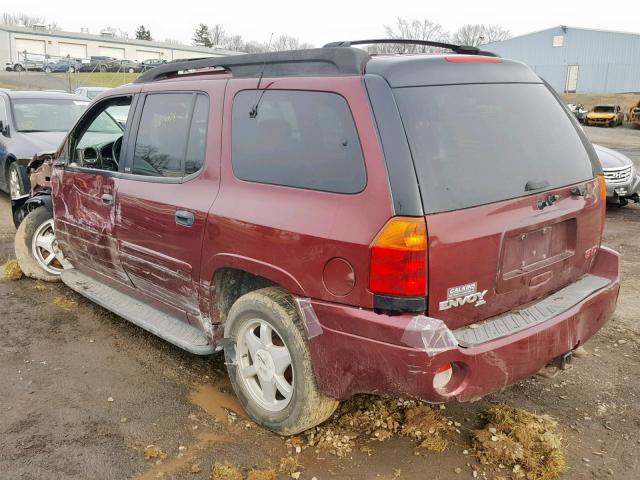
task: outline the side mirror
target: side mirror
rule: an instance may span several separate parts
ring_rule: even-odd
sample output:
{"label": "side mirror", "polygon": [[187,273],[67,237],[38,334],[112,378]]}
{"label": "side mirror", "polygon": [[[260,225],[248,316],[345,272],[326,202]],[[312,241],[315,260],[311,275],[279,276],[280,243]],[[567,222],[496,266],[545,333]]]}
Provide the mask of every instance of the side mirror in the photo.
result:
{"label": "side mirror", "polygon": [[5,124],[1,119],[0,121],[0,134],[2,134],[4,136],[9,136],[9,125]]}

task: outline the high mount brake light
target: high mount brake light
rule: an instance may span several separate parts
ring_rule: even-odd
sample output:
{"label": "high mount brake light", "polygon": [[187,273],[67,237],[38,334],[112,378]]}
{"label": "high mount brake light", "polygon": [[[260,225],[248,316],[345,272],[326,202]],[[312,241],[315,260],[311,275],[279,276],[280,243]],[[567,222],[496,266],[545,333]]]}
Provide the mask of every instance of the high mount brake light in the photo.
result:
{"label": "high mount brake light", "polygon": [[424,218],[402,217],[396,217],[387,222],[375,239],[370,247],[371,257],[369,287],[372,292],[385,295],[415,297],[425,297],[427,289],[427,232]]}
{"label": "high mount brake light", "polygon": [[447,62],[454,63],[502,63],[503,59],[498,57],[494,57],[475,55],[453,55],[449,56],[446,56],[445,59]]}

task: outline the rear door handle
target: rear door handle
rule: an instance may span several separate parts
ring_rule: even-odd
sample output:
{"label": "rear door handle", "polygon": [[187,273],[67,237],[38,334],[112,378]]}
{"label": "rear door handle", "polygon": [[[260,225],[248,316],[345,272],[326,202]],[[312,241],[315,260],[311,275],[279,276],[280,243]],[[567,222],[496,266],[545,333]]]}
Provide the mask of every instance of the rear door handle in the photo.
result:
{"label": "rear door handle", "polygon": [[191,227],[194,223],[195,218],[192,212],[182,210],[178,210],[175,214],[175,218],[176,224]]}
{"label": "rear door handle", "polygon": [[114,199],[113,195],[105,193],[105,194],[102,195],[101,198],[103,204],[109,206],[113,204],[114,200]]}

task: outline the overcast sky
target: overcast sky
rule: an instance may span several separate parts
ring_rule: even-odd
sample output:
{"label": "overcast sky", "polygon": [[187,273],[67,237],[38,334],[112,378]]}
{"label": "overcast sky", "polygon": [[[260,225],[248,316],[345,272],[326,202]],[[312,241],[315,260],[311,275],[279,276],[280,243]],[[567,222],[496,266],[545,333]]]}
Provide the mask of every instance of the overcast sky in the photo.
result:
{"label": "overcast sky", "polygon": [[239,0],[221,1],[183,0],[179,1],[157,0],[153,2],[130,0],[58,0],[45,2],[41,0],[21,0],[17,2],[4,2],[0,10],[12,13],[19,11],[44,17],[59,24],[64,30],[79,31],[81,27],[87,27],[91,33],[97,33],[106,26],[123,29],[133,38],[136,27],[143,23],[157,41],[172,38],[191,43],[194,27],[201,22],[211,25],[219,23],[229,32],[242,35],[247,40],[267,41],[271,33],[285,33],[318,46],[330,41],[383,36],[385,24],[393,24],[397,16],[412,19],[427,19],[439,23],[449,32],[466,23],[497,24],[518,35],[559,25],[640,32],[640,2],[636,0],[537,0],[533,1],[461,0],[389,0],[384,2],[337,0],[277,0],[256,2]]}

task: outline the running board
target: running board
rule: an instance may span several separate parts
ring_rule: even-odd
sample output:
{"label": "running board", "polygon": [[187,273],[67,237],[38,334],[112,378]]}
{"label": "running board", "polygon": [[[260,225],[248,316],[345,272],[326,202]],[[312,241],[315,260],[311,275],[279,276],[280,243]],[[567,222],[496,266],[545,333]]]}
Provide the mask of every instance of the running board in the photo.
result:
{"label": "running board", "polygon": [[211,345],[205,333],[193,326],[185,322],[98,281],[82,273],[76,269],[69,269],[62,272],[61,279],[68,287],[99,305],[157,336],[191,353],[198,355],[208,355],[214,353],[215,347]]}
{"label": "running board", "polygon": [[514,310],[498,316],[470,325],[458,329],[452,332],[461,346],[466,347],[474,346],[513,334],[542,323],[567,310],[598,290],[611,283],[609,279],[590,274],[587,274],[579,280],[548,296],[539,301],[519,310]]}

